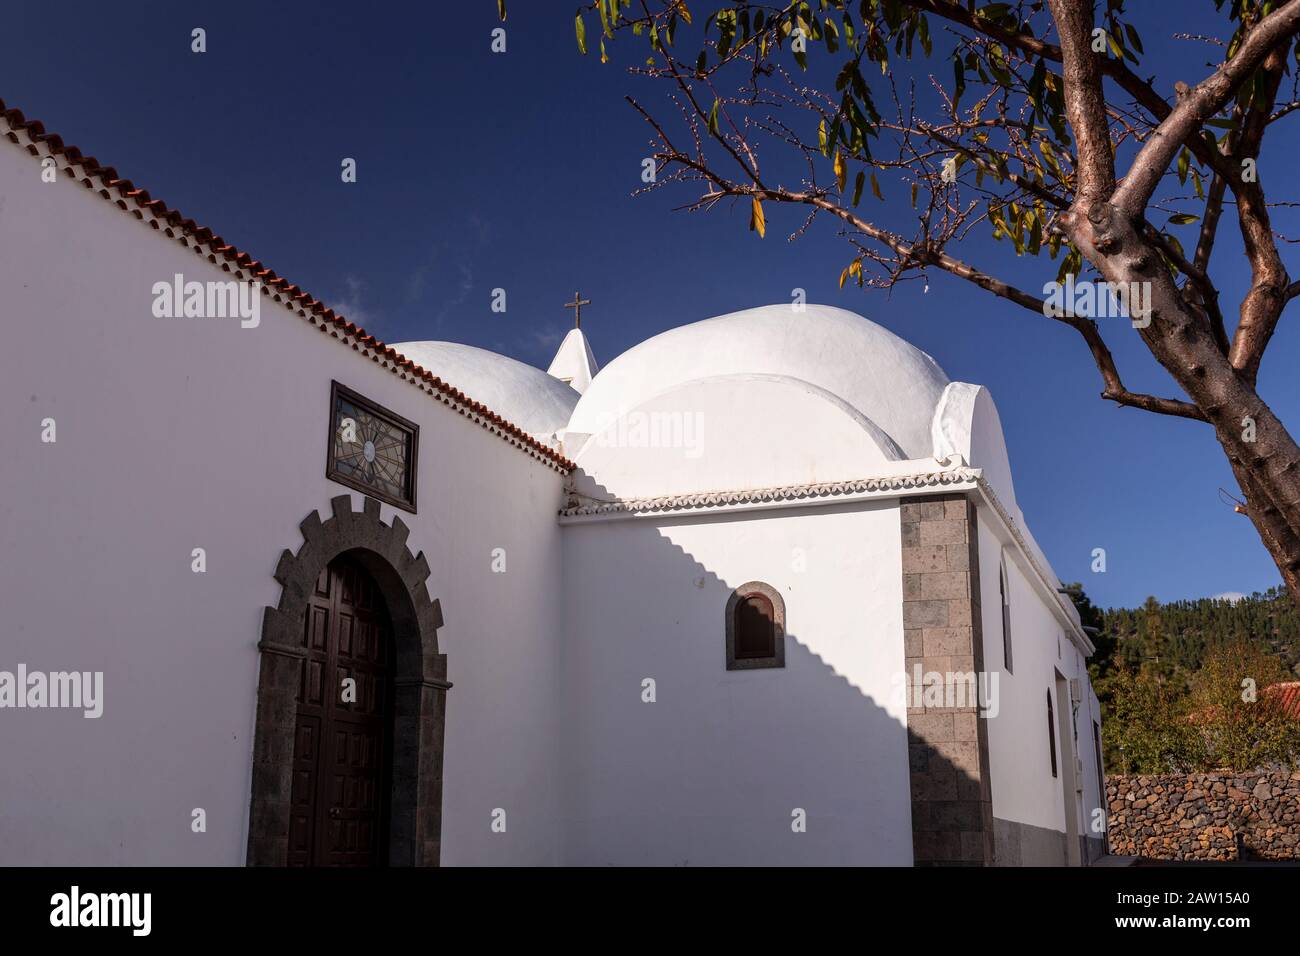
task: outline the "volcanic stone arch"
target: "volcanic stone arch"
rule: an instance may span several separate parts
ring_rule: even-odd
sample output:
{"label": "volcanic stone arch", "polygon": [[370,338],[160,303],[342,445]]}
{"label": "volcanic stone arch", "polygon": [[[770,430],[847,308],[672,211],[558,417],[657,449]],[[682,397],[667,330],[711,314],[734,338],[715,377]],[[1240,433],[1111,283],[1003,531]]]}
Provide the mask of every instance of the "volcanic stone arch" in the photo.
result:
{"label": "volcanic stone arch", "polygon": [[431,571],[422,551],[413,557],[406,544],[410,529],[395,515],[390,526],[380,520],[380,502],[366,496],[363,512],[353,512],[350,494],[331,499],[332,516],[323,521],[315,510],[299,524],[305,542],[296,554],[284,550],[273,577],[283,586],[278,607],[264,609],[257,697],[247,864],[254,866],[284,866],[288,862],[294,735],[301,670],[307,656],[305,626],[307,602],[323,569],[343,553],[357,560],[374,579],[387,606],[393,627],[394,651],[393,761],[388,860],[392,866],[435,866],[439,864],[446,691],[452,686],[446,679],[446,657],[438,652],[437,629],[443,624],[439,601],[430,599],[425,583]]}

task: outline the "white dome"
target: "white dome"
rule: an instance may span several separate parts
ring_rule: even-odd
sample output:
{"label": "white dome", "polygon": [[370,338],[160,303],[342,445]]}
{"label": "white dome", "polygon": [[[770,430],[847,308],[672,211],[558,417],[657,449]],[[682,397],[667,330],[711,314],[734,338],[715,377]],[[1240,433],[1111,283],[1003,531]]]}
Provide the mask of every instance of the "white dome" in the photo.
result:
{"label": "white dome", "polygon": [[669,330],[625,352],[599,372],[574,410],[567,429],[570,434],[599,434],[622,415],[660,394],[691,382],[731,375],[762,375],[802,381],[839,399],[884,432],[910,459],[930,456],[932,416],[949,380],[932,358],[891,332],[851,312],[834,307],[808,304],[799,312],[789,303],[731,313]]}
{"label": "white dome", "polygon": [[531,435],[549,443],[554,443],[554,434],[564,427],[580,397],[578,392],[567,384],[537,368],[491,351],[456,343],[437,341],[419,341],[393,344],[394,349]]}

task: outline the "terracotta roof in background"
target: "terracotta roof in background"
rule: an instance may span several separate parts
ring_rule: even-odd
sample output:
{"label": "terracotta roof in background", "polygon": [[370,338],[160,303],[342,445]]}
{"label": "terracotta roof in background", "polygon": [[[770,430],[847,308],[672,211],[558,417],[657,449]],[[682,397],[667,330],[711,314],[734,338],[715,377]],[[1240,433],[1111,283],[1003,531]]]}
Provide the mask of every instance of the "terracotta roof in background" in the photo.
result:
{"label": "terracotta roof in background", "polygon": [[[150,213],[150,225],[187,245],[186,239],[208,250],[208,260],[215,264],[224,259],[223,270],[248,273],[248,280],[259,280],[275,300],[297,310],[299,314],[346,345],[372,353],[371,358],[431,394],[436,391],[443,402],[499,436],[562,471],[571,471],[576,464],[488,408],[394,350],[283,277],[204,226],[199,225],[131,181],[120,177],[114,167],[101,165],[94,157],[84,155],[77,147],[66,144],[59,135],[46,132],[42,122],[25,118],[20,110],[8,107],[0,98],[0,113],[9,125],[8,139],[18,144],[17,130],[24,131],[33,144],[40,143],[53,155],[59,155],[84,174],[83,185],[94,190],[97,179],[101,195],[142,221]],[[27,148],[35,155],[39,154],[34,145]]]}
{"label": "terracotta roof in background", "polygon": [[[1282,682],[1265,686],[1258,697],[1259,701],[1278,707],[1283,715],[1295,720],[1300,720],[1300,681]],[[1190,723],[1201,723],[1212,719],[1218,715],[1218,706],[1209,706],[1187,714],[1183,719]]]}
{"label": "terracotta roof in background", "polygon": [[1276,703],[1288,717],[1300,720],[1300,682],[1285,682],[1267,686],[1262,693],[1264,697]]}

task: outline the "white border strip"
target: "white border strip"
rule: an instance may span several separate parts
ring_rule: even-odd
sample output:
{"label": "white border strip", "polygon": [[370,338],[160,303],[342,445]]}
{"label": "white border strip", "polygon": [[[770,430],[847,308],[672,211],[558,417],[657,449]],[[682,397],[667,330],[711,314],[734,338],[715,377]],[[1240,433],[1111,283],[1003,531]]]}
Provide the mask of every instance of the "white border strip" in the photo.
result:
{"label": "white border strip", "polygon": [[604,520],[623,520],[657,516],[705,512],[712,513],[837,504],[846,502],[934,493],[938,489],[953,491],[974,490],[981,479],[981,470],[962,465],[944,470],[906,475],[746,490],[710,492],[665,497],[618,500],[586,500],[570,488],[568,506],[559,512],[561,525]]}

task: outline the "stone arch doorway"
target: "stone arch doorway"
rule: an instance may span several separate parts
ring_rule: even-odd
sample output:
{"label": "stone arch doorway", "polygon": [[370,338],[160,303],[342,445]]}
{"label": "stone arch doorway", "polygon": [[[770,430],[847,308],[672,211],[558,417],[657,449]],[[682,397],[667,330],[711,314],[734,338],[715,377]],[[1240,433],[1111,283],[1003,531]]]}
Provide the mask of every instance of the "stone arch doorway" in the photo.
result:
{"label": "stone arch doorway", "polygon": [[[333,564],[340,574],[364,575],[384,613],[378,622],[389,627],[391,653],[381,675],[391,688],[387,714],[369,724],[389,731],[387,766],[376,768],[377,801],[384,806],[369,863],[380,865],[435,865],[439,864],[443,747],[447,683],[445,657],[437,649],[437,629],[442,624],[439,602],[430,599],[425,582],[430,572],[423,552],[413,556],[405,544],[410,529],[395,515],[390,526],[381,522],[379,501],[366,497],[362,513],[353,512],[349,494],[332,499],[332,516],[324,520],[314,511],[299,525],[305,542],[296,554],[283,551],[274,576],[283,587],[278,607],[264,610],[253,761],[248,864],[273,866],[331,862],[330,852],[304,860],[299,830],[295,830],[295,760],[301,765],[310,761],[300,736],[300,715],[311,715],[310,666],[322,656],[310,649],[313,608],[320,609],[322,574],[328,579]],[[303,785],[300,781],[297,812],[301,817]],[[327,819],[333,803],[322,804]],[[333,862],[350,862],[347,852]],[[291,831],[297,841],[291,851]]]}

